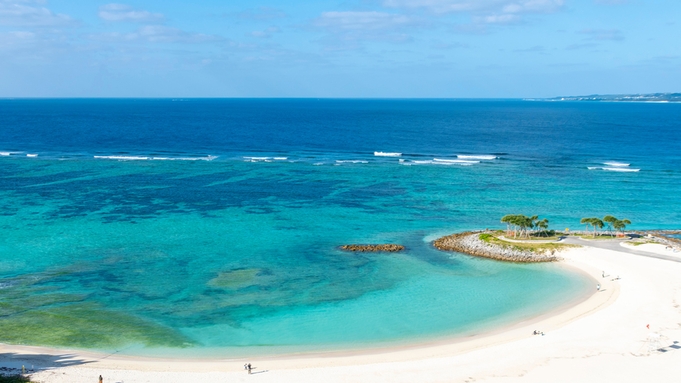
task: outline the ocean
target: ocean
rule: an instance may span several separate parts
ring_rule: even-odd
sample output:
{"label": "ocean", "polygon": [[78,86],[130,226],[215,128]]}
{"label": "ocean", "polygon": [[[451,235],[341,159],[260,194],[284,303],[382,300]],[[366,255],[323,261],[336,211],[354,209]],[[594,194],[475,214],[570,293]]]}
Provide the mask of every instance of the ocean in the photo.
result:
{"label": "ocean", "polygon": [[[4,100],[0,107],[0,342],[121,352],[125,354],[196,356],[233,356],[386,346],[476,334],[535,316],[565,304],[593,288],[586,277],[554,264],[517,265],[433,250],[430,242],[439,236],[470,229],[501,228],[500,218],[506,214],[540,215],[555,229],[580,229],[581,217],[611,215],[632,220],[631,229],[678,229],[681,218],[681,104],[557,102],[510,100],[124,99]],[[408,248],[401,254],[352,254],[337,249],[348,243],[399,243]]]}

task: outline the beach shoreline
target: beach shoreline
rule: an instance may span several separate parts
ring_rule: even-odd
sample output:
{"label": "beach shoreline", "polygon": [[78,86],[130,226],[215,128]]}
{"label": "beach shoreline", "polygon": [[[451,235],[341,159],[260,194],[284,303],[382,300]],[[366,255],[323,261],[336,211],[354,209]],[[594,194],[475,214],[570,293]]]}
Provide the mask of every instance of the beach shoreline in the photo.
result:
{"label": "beach shoreline", "polygon": [[[594,256],[600,252],[621,254],[589,248],[568,249],[564,254],[564,260],[558,263],[562,267],[573,268],[591,276],[595,283],[601,284],[601,290],[592,293],[568,304],[529,319],[467,338],[445,338],[430,342],[384,348],[307,353],[244,358],[197,359],[187,358],[154,358],[111,354],[107,355],[91,352],[39,347],[0,345],[0,362],[4,365],[31,364],[45,369],[34,374],[35,379],[46,382],[62,382],[64,373],[70,377],[68,381],[78,382],[79,376],[104,370],[108,375],[127,375],[126,382],[146,379],[150,381],[165,380],[159,374],[175,373],[184,374],[231,374],[243,373],[243,364],[250,361],[257,361],[257,365],[266,366],[270,375],[275,371],[288,373],[332,368],[344,370],[348,373],[364,366],[372,365],[428,363],[434,359],[451,358],[460,358],[517,343],[549,338],[553,333],[600,312],[616,302],[620,294],[620,281],[613,278],[601,278],[602,269]],[[61,356],[58,362],[48,366],[50,360],[54,360],[54,356]],[[546,335],[532,336],[534,330],[543,331]],[[646,259],[645,262],[665,262]],[[58,364],[70,364],[74,363],[61,368]]]}
{"label": "beach shoreline", "polygon": [[[396,354],[435,347],[461,345],[461,352],[471,349],[478,348],[480,343],[487,344],[487,339],[511,333],[518,337],[524,337],[526,330],[534,325],[540,325],[545,321],[570,311],[592,299],[596,294],[595,290],[585,291],[560,305],[543,312],[499,325],[493,325],[467,333],[453,335],[449,334],[428,336],[426,340],[407,339],[390,342],[382,342],[377,345],[346,346],[317,350],[308,350],[288,352],[280,352],[249,354],[242,357],[220,356],[212,356],[206,355],[211,349],[203,350],[196,356],[158,356],[127,354],[120,351],[110,352],[41,346],[15,345],[0,343],[0,355],[4,352],[34,354],[72,355],[76,358],[97,361],[103,360],[120,362],[137,361],[142,361],[154,363],[222,363],[226,361],[242,362],[251,359],[266,361],[303,359],[363,357],[386,354]],[[597,271],[588,273],[581,268],[566,262],[556,262],[554,265],[582,275],[592,280],[592,285],[596,286],[597,280],[591,275]]]}
{"label": "beach shoreline", "polygon": [[[623,382],[642,381],[642,376],[655,376],[656,382],[671,382],[664,369],[668,364],[681,362],[681,344],[676,350],[677,341],[681,339],[681,328],[678,324],[681,284],[676,277],[681,270],[681,263],[644,257],[617,251],[584,247],[569,249],[562,253],[561,267],[575,267],[591,276],[602,287],[590,294],[588,298],[558,312],[554,310],[524,322],[468,339],[442,339],[438,342],[387,349],[230,359],[165,359],[96,354],[44,348],[0,345],[0,364],[17,368],[22,364],[49,367],[32,375],[35,381],[52,383],[87,382],[100,374],[117,382],[178,382],[208,380],[244,381],[250,378],[243,370],[244,363],[252,363],[260,380],[271,382],[314,382],[379,381],[402,382],[418,381],[447,382],[457,381],[512,382],[545,382],[559,375],[558,382],[585,381],[599,381],[606,377],[619,376]],[[531,335],[534,330],[543,331],[545,335]],[[657,352],[658,347],[665,347],[670,352]]]}

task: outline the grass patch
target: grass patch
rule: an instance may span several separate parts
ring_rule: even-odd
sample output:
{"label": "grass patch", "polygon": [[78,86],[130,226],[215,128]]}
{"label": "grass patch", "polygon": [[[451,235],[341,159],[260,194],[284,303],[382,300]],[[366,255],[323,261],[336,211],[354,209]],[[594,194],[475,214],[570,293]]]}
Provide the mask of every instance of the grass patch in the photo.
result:
{"label": "grass patch", "polygon": [[518,238],[518,240],[529,241],[554,241],[559,239],[565,236],[564,234],[554,234],[554,235],[542,237],[543,236],[531,236],[528,238]]}
{"label": "grass patch", "polygon": [[490,243],[493,239],[497,238],[495,236],[491,234],[484,233],[479,235],[479,239],[483,240],[484,241]]}
{"label": "grass patch", "polygon": [[629,241],[628,244],[632,246],[639,246],[645,244],[659,244],[661,243],[651,240],[644,240],[642,241]]}
{"label": "grass patch", "polygon": [[491,234],[483,233],[479,237],[482,241],[503,247],[523,251],[529,251],[537,253],[543,253],[563,250],[569,248],[580,247],[577,245],[559,243],[521,243],[504,241]]}
{"label": "grass patch", "polygon": [[621,239],[625,239],[628,237],[618,237],[614,235],[604,234],[600,234],[595,237],[593,235],[589,234],[575,234],[574,236],[590,240],[604,240]]}

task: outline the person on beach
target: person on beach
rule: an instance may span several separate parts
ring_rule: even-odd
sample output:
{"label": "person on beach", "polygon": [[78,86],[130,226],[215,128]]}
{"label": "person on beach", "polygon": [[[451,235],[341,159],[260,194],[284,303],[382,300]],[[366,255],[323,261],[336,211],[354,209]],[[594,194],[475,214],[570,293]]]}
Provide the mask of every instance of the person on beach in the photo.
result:
{"label": "person on beach", "polygon": [[599,284],[597,284],[597,291],[600,291],[601,287],[601,285]]}
{"label": "person on beach", "polygon": [[99,379],[99,383],[103,383],[103,378],[100,374]]}
{"label": "person on beach", "polygon": [[252,367],[250,363],[248,363],[247,367],[248,371],[248,374],[251,374]]}
{"label": "person on beach", "polygon": [[602,271],[602,278],[605,278],[605,273],[606,272]]}

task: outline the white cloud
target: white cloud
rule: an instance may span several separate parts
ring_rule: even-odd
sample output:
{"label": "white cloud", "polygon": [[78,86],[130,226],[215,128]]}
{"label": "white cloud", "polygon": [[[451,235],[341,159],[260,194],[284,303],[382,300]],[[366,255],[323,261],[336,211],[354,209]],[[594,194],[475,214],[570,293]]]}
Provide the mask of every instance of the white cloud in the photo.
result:
{"label": "white cloud", "polygon": [[533,14],[544,14],[556,12],[564,6],[564,0],[384,0],[383,5],[390,8],[398,8],[414,10],[420,9],[429,12],[437,14],[466,13],[472,15],[474,22],[478,24],[509,24],[521,21],[524,15]]}
{"label": "white cloud", "polygon": [[116,22],[156,22],[161,20],[165,17],[159,13],[154,13],[144,10],[137,10],[128,5],[115,3],[113,3],[104,5],[99,8],[98,16],[105,21]]}
{"label": "white cloud", "polygon": [[259,38],[271,38],[274,33],[278,33],[282,31],[277,27],[270,27],[266,29],[258,31],[254,31],[250,33],[251,36]]}
{"label": "white cloud", "polygon": [[75,21],[67,15],[55,13],[43,6],[44,2],[37,0],[0,0],[0,26],[45,27],[65,26],[75,24]]}
{"label": "white cloud", "polygon": [[90,36],[97,40],[122,41],[134,42],[138,41],[154,43],[200,43],[220,41],[224,39],[218,36],[187,32],[177,28],[158,25],[152,25],[148,26],[144,26],[133,32],[129,33],[110,33]]}
{"label": "white cloud", "polygon": [[271,7],[262,6],[254,9],[251,9],[229,15],[242,19],[254,21],[263,21],[277,19],[286,18],[287,16],[285,12],[279,9]]}
{"label": "white cloud", "polygon": [[516,14],[495,14],[486,16],[478,17],[474,17],[474,21],[478,23],[489,24],[510,24],[518,22],[521,20],[520,16]]}
{"label": "white cloud", "polygon": [[10,32],[0,33],[0,48],[4,48],[13,47],[21,45],[35,41],[36,34],[32,32],[22,31],[12,31]]}
{"label": "white cloud", "polygon": [[423,9],[437,13],[472,12],[503,13],[547,13],[554,12],[564,5],[564,0],[384,0],[383,5],[387,7],[399,8]]}
{"label": "white cloud", "polygon": [[407,16],[389,13],[370,11],[360,12],[350,11],[344,12],[325,12],[313,22],[313,26],[324,28],[349,31],[370,30],[383,30],[406,25],[412,24],[413,20]]}
{"label": "white cloud", "polygon": [[[391,13],[372,11],[336,11],[332,12],[324,12],[317,18],[312,21],[312,26],[317,29],[325,31],[327,35],[323,41],[328,46],[335,45],[334,49],[356,49],[360,46],[355,42],[372,40],[399,43],[408,41],[412,38],[405,33],[405,29],[418,24],[418,20],[412,17]],[[345,46],[340,46],[341,41]]]}
{"label": "white cloud", "polygon": [[392,8],[408,8],[415,9],[419,8],[426,9],[433,12],[438,13],[463,12],[472,11],[480,8],[485,1],[465,0],[384,0],[382,5]]}

